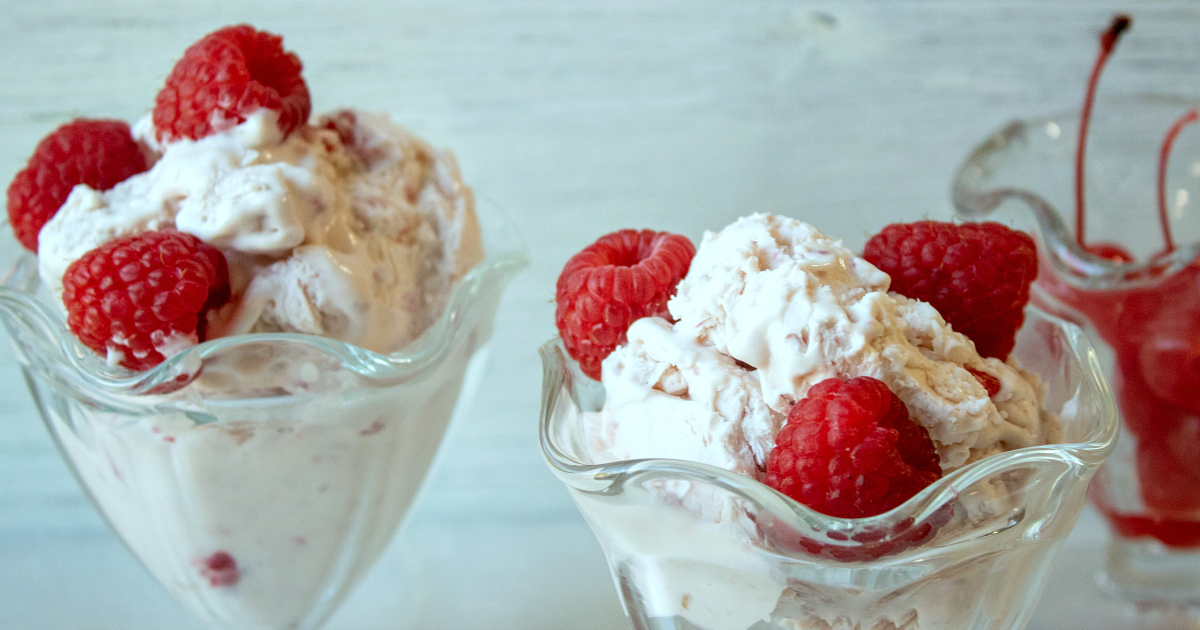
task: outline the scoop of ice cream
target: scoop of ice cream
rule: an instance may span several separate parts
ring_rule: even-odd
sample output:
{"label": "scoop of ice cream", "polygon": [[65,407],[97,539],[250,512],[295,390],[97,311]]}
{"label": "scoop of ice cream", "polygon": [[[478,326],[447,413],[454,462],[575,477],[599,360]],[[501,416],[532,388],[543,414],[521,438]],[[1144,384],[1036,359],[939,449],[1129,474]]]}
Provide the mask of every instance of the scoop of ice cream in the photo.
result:
{"label": "scoop of ice cream", "polygon": [[886,275],[810,225],[790,219],[768,215],[755,215],[737,221],[718,233],[707,232],[690,269],[668,306],[680,328],[724,353],[760,369],[765,399],[773,408],[785,410],[796,397],[798,377],[828,370],[839,356],[859,354],[868,340],[879,337],[884,331],[879,316],[890,280]]}
{"label": "scoop of ice cream", "polygon": [[741,367],[731,358],[677,330],[662,318],[649,317],[637,321],[627,330],[628,343],[615,351],[602,363],[607,403],[601,412],[585,416],[589,448],[611,461],[652,457],[680,459],[705,463],[754,477],[764,466],[774,438],[786,417],[765,405],[755,375]]}
{"label": "scoop of ice cream", "polygon": [[422,333],[442,311],[452,286],[483,257],[472,192],[462,181],[452,152],[437,150],[384,117],[346,110],[323,117],[283,138],[273,111],[261,110],[236,127],[203,138],[157,145],[148,116],[133,131],[157,158],[152,168],[102,193],[80,185],[39,235],[39,272],[44,284],[58,296],[64,269],[83,254],[110,239],[149,230],[175,229],[193,234],[223,251],[229,263],[235,301],[209,322],[210,337],[252,332],[303,332],[342,340],[379,352],[395,351]]}
{"label": "scoop of ice cream", "polygon": [[[660,405],[668,387],[659,383],[664,375],[689,373],[693,379],[721,370],[720,400],[760,400],[774,415],[744,411],[719,415],[722,422],[704,445],[713,451],[691,459],[715,464],[722,457],[712,453],[739,452],[738,439],[755,455],[760,469],[773,443],[780,419],[814,384],[831,377],[871,376],[882,381],[907,405],[914,420],[929,431],[946,471],[1000,451],[1056,441],[1058,425],[1053,417],[1042,417],[1037,378],[999,360],[981,358],[968,338],[953,331],[930,305],[887,292],[889,276],[810,226],[789,218],[758,214],[741,219],[718,233],[707,233],[669,309],[677,321],[670,333],[655,331],[657,345],[673,345],[675,349],[646,350],[645,331],[661,323],[631,326],[629,345],[614,352],[604,363],[605,421],[588,420],[592,428],[610,433],[596,443],[624,447],[604,451],[604,456],[625,452],[662,458],[669,446],[648,441],[658,437],[639,427],[648,417],[657,422],[674,422],[664,408],[649,412],[649,404]],[[675,394],[674,414],[694,407],[717,409],[717,399],[705,388],[692,389],[690,384]],[[996,377],[1002,385],[992,398],[968,368]],[[730,470],[746,471],[745,459],[729,456]]]}

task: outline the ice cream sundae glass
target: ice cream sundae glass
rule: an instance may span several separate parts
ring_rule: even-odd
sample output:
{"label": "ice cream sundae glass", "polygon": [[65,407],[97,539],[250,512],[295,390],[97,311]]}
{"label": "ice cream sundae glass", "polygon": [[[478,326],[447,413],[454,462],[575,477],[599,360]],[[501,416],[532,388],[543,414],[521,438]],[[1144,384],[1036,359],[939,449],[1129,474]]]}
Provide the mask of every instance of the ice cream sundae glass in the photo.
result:
{"label": "ice cream sundae glass", "polygon": [[603,237],[567,262],[557,286],[559,337],[543,346],[542,450],[552,471],[563,481],[603,548],[625,610],[636,629],[1022,629],[1040,595],[1050,562],[1082,509],[1088,481],[1114,446],[1117,428],[1113,400],[1087,339],[1076,326],[1025,304],[1037,265],[1033,239],[998,224],[895,223],[870,240],[861,256],[795,218],[755,214],[705,236],[697,249],[681,235],[626,229]]}
{"label": "ice cream sundae glass", "polygon": [[7,191],[10,225],[27,252],[0,287],[0,313],[44,422],[85,492],[123,542],[177,600],[214,629],[312,629],[321,626],[381,553],[408,512],[452,416],[467,403],[481,376],[501,292],[527,261],[522,241],[499,211],[477,207],[451,152],[435,148],[383,116],[347,109],[313,117],[299,61],[276,36],[243,25],[218,30],[188,48],[156,100],[153,114],[131,126],[122,121],[73,120],[44,139]]}

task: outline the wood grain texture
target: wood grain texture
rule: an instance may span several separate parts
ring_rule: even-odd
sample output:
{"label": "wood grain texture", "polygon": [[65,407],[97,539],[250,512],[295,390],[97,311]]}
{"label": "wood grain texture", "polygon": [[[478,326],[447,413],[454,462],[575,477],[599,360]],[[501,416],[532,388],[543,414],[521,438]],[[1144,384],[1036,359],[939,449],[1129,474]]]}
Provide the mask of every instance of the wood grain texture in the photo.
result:
{"label": "wood grain texture", "polygon": [[[506,0],[301,2],[5,0],[0,8],[0,179],[8,182],[43,135],[75,115],[135,118],[146,112],[164,76],[187,44],[216,27],[243,20],[285,34],[287,46],[301,54],[317,110],[346,105],[384,111],[433,142],[456,149],[468,182],[511,214],[533,247],[534,266],[516,281],[502,304],[489,371],[470,415],[453,428],[428,492],[386,561],[336,619],[333,628],[463,628],[482,621],[492,628],[619,628],[623,623],[600,553],[564,491],[542,464],[534,433],[541,378],[535,347],[553,334],[551,294],[558,270],[569,255],[604,232],[623,227],[665,228],[694,238],[752,211],[780,212],[805,219],[856,247],[888,221],[949,217],[948,179],[970,147],[1005,120],[1077,104],[1095,47],[1095,36],[1115,9],[1133,11],[1137,22],[1103,80],[1107,93],[1200,96],[1200,5],[1193,2],[900,1],[804,2],[777,0]],[[0,361],[0,555],[18,559],[0,568],[0,628],[188,628],[183,616],[105,531],[46,438],[6,345]],[[419,546],[424,575],[400,551],[405,542]],[[16,255],[15,243],[4,235],[0,263]],[[427,584],[387,599],[389,588]]]}

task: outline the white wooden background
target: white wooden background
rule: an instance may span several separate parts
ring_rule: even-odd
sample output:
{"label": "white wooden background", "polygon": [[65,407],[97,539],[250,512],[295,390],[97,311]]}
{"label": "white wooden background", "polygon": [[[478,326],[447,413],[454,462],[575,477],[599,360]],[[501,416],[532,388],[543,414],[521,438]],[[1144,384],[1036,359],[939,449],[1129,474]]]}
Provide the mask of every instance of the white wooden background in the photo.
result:
{"label": "white wooden background", "polygon": [[[9,181],[44,134],[74,116],[138,117],[149,108],[163,78],[185,46],[213,28],[243,20],[280,33],[303,59],[316,110],[346,105],[385,111],[438,144],[455,147],[469,182],[511,214],[533,247],[534,266],[516,281],[501,308],[491,365],[470,416],[453,428],[425,499],[379,565],[330,624],[337,630],[464,628],[582,630],[627,628],[598,546],[540,456],[534,432],[541,376],[535,348],[552,334],[552,285],[565,258],[601,234],[620,227],[653,227],[698,236],[748,212],[771,211],[802,217],[858,248],[870,232],[893,220],[949,217],[948,184],[957,163],[974,143],[1009,118],[1076,105],[1095,50],[1095,36],[1115,9],[1131,10],[1137,20],[1103,82],[1105,91],[1200,96],[1200,4],[1192,2],[919,1],[905,0],[812,3],[786,0],[377,0],[307,1],[1,0],[0,5],[0,184]],[[0,365],[0,628],[18,630],[196,628],[102,525],[50,445],[4,343]],[[1179,616],[1148,621],[1101,599],[1092,582],[1103,532],[1094,514],[1084,513],[1031,626],[1038,629],[1199,627]],[[16,245],[5,239],[5,260]]]}

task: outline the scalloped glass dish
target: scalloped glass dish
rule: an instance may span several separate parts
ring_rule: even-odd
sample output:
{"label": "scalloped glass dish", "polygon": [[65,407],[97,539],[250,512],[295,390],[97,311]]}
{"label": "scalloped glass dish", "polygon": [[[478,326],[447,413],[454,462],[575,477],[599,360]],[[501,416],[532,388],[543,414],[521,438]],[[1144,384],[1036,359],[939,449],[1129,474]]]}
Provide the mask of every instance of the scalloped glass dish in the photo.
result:
{"label": "scalloped glass dish", "polygon": [[498,211],[483,204],[478,208],[487,257],[456,286],[441,317],[419,338],[399,352],[382,355],[343,342],[302,334],[250,334],[211,340],[184,351],[147,372],[134,373],[109,366],[68,332],[63,314],[38,291],[36,259],[24,255],[0,290],[0,317],[11,336],[34,400],[58,448],[94,505],[130,549],[179,602],[214,629],[311,629],[320,627],[383,551],[413,502],[456,408],[468,405],[484,367],[499,299],[511,278],[528,264],[527,251],[512,223]]}
{"label": "scalloped glass dish", "polygon": [[1089,343],[1078,328],[1031,307],[1013,353],[1025,367],[1039,374],[1047,387],[1046,409],[1062,415],[1063,444],[1020,449],[987,458],[951,473],[887,514],[861,519],[841,519],[817,513],[753,479],[700,463],[660,458],[592,464],[582,431],[581,414],[603,407],[603,385],[584,376],[555,339],[541,347],[544,375],[540,436],[543,453],[552,471],[562,480],[603,547],[624,608],[636,629],[721,630],[827,630],[831,628],[1001,630],[1023,628],[1041,592],[1049,564],[1080,513],[1089,479],[1113,448],[1118,425],[1111,395]]}
{"label": "scalloped glass dish", "polygon": [[1093,115],[1087,160],[1087,242],[1118,242],[1138,259],[1120,264],[1085,252],[1068,226],[1074,207],[1074,163],[1080,112],[1067,111],[1010,123],[980,144],[963,163],[954,181],[954,201],[960,215],[973,219],[1000,219],[1037,233],[1043,268],[1033,290],[1035,303],[1084,327],[1095,340],[1104,368],[1114,385],[1123,423],[1118,449],[1092,484],[1091,500],[1107,519],[1112,532],[1106,565],[1107,585],[1120,596],[1140,601],[1171,600],[1200,603],[1200,416],[1192,399],[1200,384],[1190,358],[1200,315],[1200,214],[1194,207],[1200,193],[1200,140],[1193,130],[1180,135],[1167,171],[1169,224],[1178,248],[1164,254],[1164,234],[1157,212],[1157,168],[1161,140],[1174,121],[1196,103],[1191,100],[1144,97],[1102,100]]}

